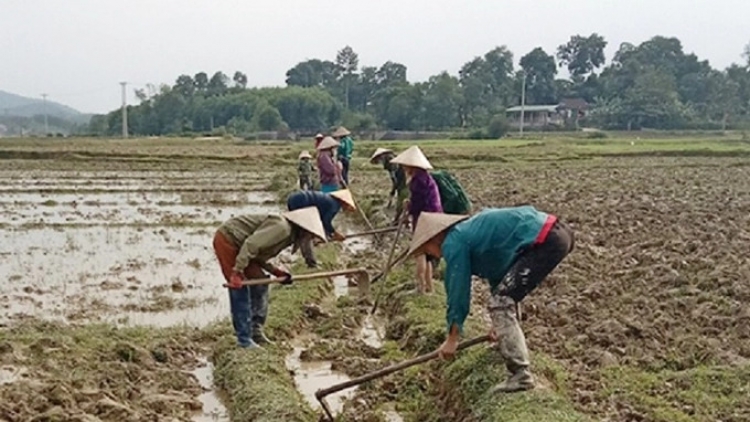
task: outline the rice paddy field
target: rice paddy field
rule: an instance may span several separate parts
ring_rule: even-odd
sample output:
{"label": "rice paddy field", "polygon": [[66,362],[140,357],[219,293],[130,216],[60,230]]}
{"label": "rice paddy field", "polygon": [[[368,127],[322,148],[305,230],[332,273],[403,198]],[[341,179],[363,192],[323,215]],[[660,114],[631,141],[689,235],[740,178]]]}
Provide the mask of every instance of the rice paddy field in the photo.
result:
{"label": "rice paddy field", "polygon": [[[217,139],[155,139],[117,140],[77,139],[1,139],[0,149],[0,421],[318,421],[323,415],[314,391],[438,348],[444,337],[444,295],[439,280],[434,295],[416,296],[411,261],[397,267],[365,295],[344,277],[272,287],[267,334],[277,343],[262,350],[237,350],[228,318],[228,297],[211,246],[214,231],[225,219],[240,213],[278,213],[296,185],[296,158],[303,149],[312,150],[312,142],[262,143]],[[489,388],[504,378],[505,369],[494,350],[484,345],[462,352],[453,362],[432,362],[334,394],[327,400],[339,421],[466,421],[543,422],[550,421],[731,422],[750,420],[750,145],[740,134],[611,136],[603,140],[564,135],[490,141],[422,141],[418,143],[436,168],[450,170],[467,190],[475,209],[530,203],[567,221],[576,232],[576,249],[523,304],[523,324],[540,388],[510,395],[490,395]],[[405,150],[409,142],[360,142],[356,140],[350,179],[355,199],[375,226],[384,226],[395,212],[386,205],[390,182],[385,171],[367,160],[377,146]],[[362,237],[316,247],[321,269],[366,268],[373,275],[381,270],[395,237],[393,233],[376,238]],[[466,338],[487,332],[485,309],[486,286],[476,281]],[[358,213],[341,213],[334,222],[347,234],[367,229]],[[288,249],[276,260],[296,273],[309,272]],[[374,316],[368,313],[376,296],[380,305]]]}

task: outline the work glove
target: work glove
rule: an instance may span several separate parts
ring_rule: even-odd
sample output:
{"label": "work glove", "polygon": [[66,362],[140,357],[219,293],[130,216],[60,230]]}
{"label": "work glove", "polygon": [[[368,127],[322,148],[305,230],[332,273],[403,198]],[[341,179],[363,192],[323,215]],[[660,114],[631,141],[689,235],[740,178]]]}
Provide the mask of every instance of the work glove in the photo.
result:
{"label": "work glove", "polygon": [[275,277],[282,278],[285,280],[279,283],[283,285],[288,285],[292,284],[293,280],[293,278],[291,274],[279,268],[275,268],[272,273]]}

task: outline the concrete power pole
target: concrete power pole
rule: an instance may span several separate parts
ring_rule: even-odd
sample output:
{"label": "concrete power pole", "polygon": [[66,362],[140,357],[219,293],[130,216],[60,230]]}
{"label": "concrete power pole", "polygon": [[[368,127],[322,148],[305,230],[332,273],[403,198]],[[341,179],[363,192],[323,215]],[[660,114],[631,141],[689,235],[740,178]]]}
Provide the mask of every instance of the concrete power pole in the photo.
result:
{"label": "concrete power pole", "polygon": [[49,133],[48,122],[48,115],[47,102],[46,100],[48,96],[48,94],[41,94],[41,95],[43,99],[44,119],[45,131],[45,135],[46,137]]}
{"label": "concrete power pole", "polygon": [[128,138],[127,110],[126,89],[127,82],[120,82],[122,89],[122,134],[123,138]]}
{"label": "concrete power pole", "polygon": [[526,77],[526,73],[524,70],[522,80],[522,87],[521,108],[520,117],[519,136],[522,137],[523,133],[525,113],[525,95]]}

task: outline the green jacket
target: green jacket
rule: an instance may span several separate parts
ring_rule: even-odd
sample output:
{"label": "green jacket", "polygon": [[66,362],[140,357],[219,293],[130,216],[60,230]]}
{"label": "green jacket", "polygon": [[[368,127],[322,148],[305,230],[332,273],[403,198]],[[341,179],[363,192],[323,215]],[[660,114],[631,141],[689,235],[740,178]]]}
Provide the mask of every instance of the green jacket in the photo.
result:
{"label": "green jacket", "polygon": [[492,291],[496,289],[519,255],[536,240],[548,218],[548,214],[541,212],[530,206],[507,208],[487,208],[452,227],[447,234],[441,248],[442,255],[446,262],[444,281],[447,299],[446,319],[448,332],[454,323],[462,331],[464,322],[469,313],[471,298],[471,276],[475,275],[488,280]]}
{"label": "green jacket", "polygon": [[271,268],[266,262],[294,243],[295,232],[291,223],[280,215],[242,215],[231,218],[221,225],[218,230],[228,238],[239,250],[236,259],[234,271],[242,273],[252,260],[267,270]]}
{"label": "green jacket", "polygon": [[312,175],[313,171],[313,167],[312,163],[309,159],[307,160],[300,160],[298,166],[298,173],[299,177],[309,177]]}
{"label": "green jacket", "polygon": [[346,136],[341,139],[340,144],[337,150],[338,157],[344,157],[349,160],[351,160],[353,151],[353,141],[350,136]]}

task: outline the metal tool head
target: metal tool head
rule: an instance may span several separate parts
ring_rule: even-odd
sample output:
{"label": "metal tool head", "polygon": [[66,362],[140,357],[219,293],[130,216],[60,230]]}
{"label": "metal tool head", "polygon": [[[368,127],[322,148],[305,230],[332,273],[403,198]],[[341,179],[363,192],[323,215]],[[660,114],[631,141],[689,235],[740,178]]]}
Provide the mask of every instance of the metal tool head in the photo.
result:
{"label": "metal tool head", "polygon": [[325,399],[324,395],[318,394],[321,392],[316,392],[315,395],[316,398],[321,405],[325,413],[319,420],[319,421],[323,422],[327,421],[334,422],[334,417],[330,408],[328,404]]}

